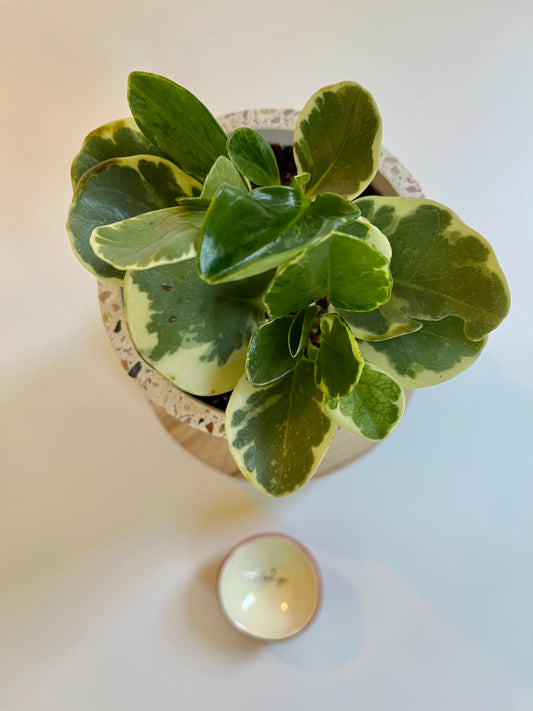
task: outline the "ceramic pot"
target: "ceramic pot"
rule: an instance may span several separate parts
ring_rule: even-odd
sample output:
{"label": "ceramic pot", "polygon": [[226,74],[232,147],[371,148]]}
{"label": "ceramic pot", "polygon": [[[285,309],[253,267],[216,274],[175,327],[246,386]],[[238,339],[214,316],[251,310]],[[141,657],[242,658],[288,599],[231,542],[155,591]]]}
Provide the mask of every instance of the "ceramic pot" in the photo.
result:
{"label": "ceramic pot", "polygon": [[[100,307],[105,328],[114,350],[128,374],[143,390],[164,427],[175,440],[197,458],[218,470],[236,476],[241,476],[231,456],[224,434],[224,412],[180,390],[147,365],[138,355],[129,336],[125,321],[121,287],[100,281],[98,285]],[[236,128],[246,126],[258,131],[270,142],[290,145],[298,112],[291,109],[259,109],[232,113],[218,118],[219,122],[228,134]],[[377,174],[372,183],[373,190],[384,196],[423,197],[421,189],[413,177],[391,153],[383,147]],[[379,443],[361,439],[340,427],[315,476],[332,472],[356,460]]]}

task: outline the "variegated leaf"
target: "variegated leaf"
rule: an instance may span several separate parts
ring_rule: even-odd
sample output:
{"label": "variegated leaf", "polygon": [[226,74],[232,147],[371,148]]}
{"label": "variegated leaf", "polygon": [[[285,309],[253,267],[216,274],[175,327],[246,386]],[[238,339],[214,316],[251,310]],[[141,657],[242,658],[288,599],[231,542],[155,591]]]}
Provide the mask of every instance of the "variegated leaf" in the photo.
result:
{"label": "variegated leaf", "polygon": [[391,266],[394,282],[394,295],[402,301],[402,312],[414,319],[440,319],[446,316],[457,316],[463,320],[465,335],[472,340],[481,339],[498,325],[508,312],[510,299],[507,283],[491,247],[484,238],[459,219],[457,215],[441,204],[426,199],[410,198],[367,197],[356,201],[364,215],[388,237],[393,251]]}
{"label": "variegated leaf", "polygon": [[227,184],[243,192],[249,192],[249,189],[245,181],[237,169],[231,161],[224,156],[219,156],[214,163],[206,178],[201,195],[201,199],[207,199],[212,200],[221,186]]}
{"label": "variegated leaf", "polygon": [[201,186],[172,163],[162,158],[146,155],[111,159],[98,165],[85,174],[76,187],[67,222],[67,230],[75,253],[81,263],[99,278],[116,283],[122,283],[124,272],[115,268],[95,255],[90,244],[90,238],[93,230],[103,225],[112,224],[148,212],[174,206],[178,196],[198,194]]}
{"label": "variegated leaf", "polygon": [[392,255],[392,249],[390,243],[387,238],[376,226],[372,224],[364,217],[360,216],[358,219],[348,222],[337,228],[337,231],[357,237],[369,243],[390,262]]}
{"label": "variegated leaf", "polygon": [[289,330],[288,339],[289,351],[294,358],[302,352],[306,344],[308,338],[313,327],[317,316],[321,308],[317,305],[312,305],[299,311],[292,321]]}
{"label": "variegated leaf", "polygon": [[286,186],[273,186],[255,189],[246,194],[229,185],[223,185],[219,190],[209,210],[204,224],[198,258],[199,270],[203,278],[210,283],[234,280],[255,275],[275,267],[295,255],[309,243],[319,240],[321,235],[354,218],[359,212],[351,203],[338,196],[329,194],[321,195],[313,202],[304,199],[299,190]]}
{"label": "variegated leaf", "polygon": [[133,118],[129,117],[106,124],[89,133],[85,139],[79,152],[74,159],[71,170],[72,184],[74,188],[85,173],[100,163],[112,158],[140,155],[159,155],[158,151],[142,133],[138,128]]}
{"label": "variegated leaf", "polygon": [[128,99],[131,110],[137,124],[143,133],[163,154],[167,156],[191,176],[203,181],[217,157],[226,154],[226,135],[216,120],[206,107],[188,90],[161,76],[142,72],[132,72],[128,82]]}
{"label": "variegated leaf", "polygon": [[390,297],[392,285],[388,259],[368,241],[344,233],[334,232],[325,237],[317,244],[313,244],[279,268],[265,295],[265,305],[270,316],[278,317],[297,310],[326,296],[332,305],[338,309],[357,311],[369,311],[387,302]]}
{"label": "variegated leaf", "polygon": [[403,416],[405,408],[405,395],[399,383],[392,377],[373,365],[366,362],[356,386],[348,396],[340,400],[324,399],[324,409],[328,416],[338,425],[361,437],[372,440],[382,440],[391,433],[399,423]]}
{"label": "variegated leaf", "polygon": [[291,187],[295,188],[303,193],[305,191],[305,187],[311,178],[310,174],[306,172],[296,175],[293,179],[291,183]]}
{"label": "variegated leaf", "polygon": [[475,362],[486,343],[487,337],[474,341],[469,340],[464,333],[462,320],[454,316],[450,316],[438,321],[424,321],[420,330],[399,337],[377,342],[360,341],[359,346],[364,360],[380,368],[395,378],[402,387],[409,389],[435,385],[453,378]]}
{"label": "variegated leaf", "polygon": [[321,192],[330,191],[351,199],[357,196],[369,185],[377,171],[381,144],[382,129],[380,116],[373,97],[361,86],[352,82],[341,82],[324,88],[315,93],[307,103],[298,118],[295,130],[294,151],[298,172],[310,172],[311,179],[307,186],[308,194],[315,195]]}
{"label": "variegated leaf", "polygon": [[184,207],[173,207],[147,213],[109,225],[96,228],[91,235],[90,244],[96,255],[118,269],[129,270],[145,269],[193,258],[196,254],[196,246],[206,212]]}
{"label": "variegated leaf", "polygon": [[319,389],[323,391],[328,398],[337,399],[344,398],[351,392],[358,382],[363,366],[363,361],[356,340],[345,321],[338,314],[328,314],[320,319],[320,345],[315,362],[315,381]]}
{"label": "variegated leaf", "polygon": [[290,354],[288,340],[290,327],[293,321],[293,317],[285,317],[279,319],[271,320],[259,327],[252,337],[248,351],[246,363],[246,373],[250,382],[259,386],[271,383],[279,379],[296,367],[298,361]]}
{"label": "variegated leaf", "polygon": [[227,148],[229,156],[240,172],[254,184],[258,186],[279,185],[280,181],[279,170],[274,152],[266,140],[255,131],[246,127],[235,129],[227,139]]}
{"label": "variegated leaf", "polygon": [[231,396],[226,413],[226,433],[230,450],[240,470],[259,490],[277,497],[288,495],[302,486],[314,473],[326,451],[337,428],[322,410],[322,394],[315,386],[313,372],[313,364],[302,358],[296,368],[283,378],[267,386],[259,387],[252,385],[245,376],[240,380]]}
{"label": "variegated leaf", "polygon": [[374,310],[367,312],[358,312],[338,311],[347,322],[356,338],[369,341],[379,341],[386,340],[417,331],[423,326],[420,322],[410,318],[404,314],[400,307],[401,302],[394,296],[394,286],[393,293],[389,302]]}
{"label": "variegated leaf", "polygon": [[181,198],[177,201],[181,206],[193,208],[206,211],[209,207],[218,190],[222,185],[227,184],[240,191],[245,192],[249,192],[249,188],[245,180],[230,160],[223,156],[219,156],[215,161],[207,176],[200,196],[192,198]]}
{"label": "variegated leaf", "polygon": [[244,371],[247,346],[252,333],[265,318],[261,298],[268,280],[263,276],[233,284],[211,286],[199,278],[194,259],[148,270],[127,272],[124,287],[124,295],[127,324],[135,348],[147,363],[182,389],[196,395],[216,395],[232,390]]}

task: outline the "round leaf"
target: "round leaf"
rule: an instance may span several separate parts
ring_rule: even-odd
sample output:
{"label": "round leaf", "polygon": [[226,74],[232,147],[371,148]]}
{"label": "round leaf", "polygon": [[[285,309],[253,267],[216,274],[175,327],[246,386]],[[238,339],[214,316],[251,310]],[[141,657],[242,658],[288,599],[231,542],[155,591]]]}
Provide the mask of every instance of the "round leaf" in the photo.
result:
{"label": "round leaf", "polygon": [[297,361],[290,353],[288,343],[289,330],[293,321],[292,317],[279,318],[268,322],[259,327],[252,337],[248,351],[246,365],[246,371],[249,381],[255,385],[265,385],[275,381],[287,374],[296,366]]}
{"label": "round leaf", "polygon": [[230,158],[241,173],[253,183],[258,186],[279,185],[280,181],[279,171],[275,155],[272,149],[265,139],[253,130],[249,128],[243,127],[232,132],[227,141],[227,148]]}
{"label": "round leaf", "polygon": [[381,144],[382,129],[380,116],[373,97],[361,86],[352,82],[341,82],[324,88],[315,93],[307,103],[298,118],[295,130],[294,152],[298,172],[310,172],[311,179],[307,186],[307,194],[314,195],[327,191],[339,194],[351,199],[357,196],[369,185],[377,171]]}
{"label": "round leaf", "polygon": [[194,259],[148,270],[128,272],[124,284],[125,311],[129,331],[136,350],[149,365],[185,391],[204,396],[224,393],[232,389],[244,371],[247,346],[252,334],[265,317],[261,297],[266,285],[264,276],[242,281],[237,285],[208,285],[198,276]]}
{"label": "round leaf", "polygon": [[96,255],[118,269],[144,269],[194,258],[196,254],[196,244],[199,238],[205,212],[184,207],[174,207],[147,213],[113,224],[96,228],[91,235],[90,243]]}
{"label": "round leaf", "polygon": [[72,183],[74,188],[83,175],[95,166],[111,158],[141,155],[159,155],[158,151],[139,130],[133,118],[129,117],[106,124],[89,133],[85,139],[79,152],[74,159],[71,170]]}
{"label": "round leaf", "polygon": [[296,368],[280,380],[263,387],[254,386],[243,376],[232,393],[226,413],[226,434],[231,452],[241,472],[261,491],[277,497],[286,496],[301,487],[313,474],[327,450],[337,428],[322,410],[322,394],[316,387],[313,376],[313,364],[302,358]]}
{"label": "round leaf", "polygon": [[394,296],[402,302],[402,311],[412,319],[435,320],[448,316],[463,318],[465,335],[472,340],[481,339],[498,325],[508,312],[510,299],[507,283],[491,247],[485,239],[462,221],[459,217],[445,206],[430,200],[414,198],[396,198],[371,197],[358,200],[357,204],[368,219],[388,237],[393,251],[391,269],[394,281]]}
{"label": "round leaf", "polygon": [[162,153],[170,158],[188,174],[200,180],[205,178],[217,157],[226,154],[226,135],[216,120],[203,103],[187,90],[168,79],[154,74],[133,71],[129,78],[128,87],[128,101],[134,118],[141,131]]}
{"label": "round leaf", "polygon": [[103,225],[112,224],[148,212],[174,206],[178,197],[185,195],[191,196],[200,189],[199,184],[180,170],[176,165],[164,159],[151,156],[135,156],[108,160],[96,166],[83,176],[76,188],[67,221],[67,230],[75,253],[81,263],[99,278],[122,284],[124,272],[115,268],[95,255],[90,244],[90,238],[93,230]]}
{"label": "round leaf", "polygon": [[423,321],[421,330],[394,338],[377,342],[360,341],[359,346],[364,360],[377,366],[394,377],[402,387],[409,389],[435,385],[453,378],[474,363],[479,356],[487,341],[486,337],[478,341],[470,341],[464,334],[463,323],[460,319],[450,316],[438,321]]}
{"label": "round leaf", "polygon": [[325,394],[328,398],[337,399],[346,397],[357,384],[363,367],[363,361],[356,340],[345,321],[336,314],[328,314],[320,320],[321,335],[320,340],[320,345],[315,362],[315,380],[317,385]]}
{"label": "round leaf", "polygon": [[405,409],[405,395],[398,382],[384,372],[369,363],[365,363],[358,383],[348,396],[339,400],[325,399],[324,408],[329,417],[338,425],[361,437],[372,440],[382,440],[391,433],[399,423],[403,416]]}

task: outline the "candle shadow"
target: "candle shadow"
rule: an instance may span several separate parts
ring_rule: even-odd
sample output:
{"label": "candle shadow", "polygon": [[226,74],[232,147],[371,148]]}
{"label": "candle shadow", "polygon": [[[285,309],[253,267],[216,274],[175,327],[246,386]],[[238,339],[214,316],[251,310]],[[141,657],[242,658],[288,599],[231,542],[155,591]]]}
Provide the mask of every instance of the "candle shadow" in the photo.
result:
{"label": "candle shadow", "polygon": [[355,658],[362,648],[365,635],[365,627],[363,611],[358,596],[347,580],[328,566],[321,565],[324,590],[322,606],[314,623],[298,636],[283,642],[272,644],[270,648],[272,652],[279,660],[292,667],[309,671],[326,673],[337,670]]}
{"label": "candle shadow", "polygon": [[225,619],[219,605],[217,595],[217,575],[224,556],[208,562],[200,568],[185,591],[173,599],[164,617],[164,623],[170,637],[178,647],[182,642],[180,628],[184,619],[190,627],[193,635],[203,647],[204,653],[206,645],[212,649],[224,653],[225,658],[249,658],[264,651],[263,643],[241,634]]}

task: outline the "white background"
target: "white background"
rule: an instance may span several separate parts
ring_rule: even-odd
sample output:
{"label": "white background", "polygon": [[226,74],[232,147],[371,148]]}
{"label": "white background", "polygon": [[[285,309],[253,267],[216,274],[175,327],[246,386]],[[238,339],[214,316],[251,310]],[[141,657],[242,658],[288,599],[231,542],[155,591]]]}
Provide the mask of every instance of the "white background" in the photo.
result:
{"label": "white background", "polygon": [[[2,289],[0,515],[0,711],[168,711],[176,709],[360,709],[364,711],[530,711],[533,706],[532,353],[531,285],[532,105],[531,5],[526,0],[283,1],[79,1],[13,2],[0,2],[2,216],[0,264]],[[492,243],[509,280],[514,303],[508,320],[492,337],[479,362],[453,382],[417,393],[400,428],[364,460],[305,488],[290,499],[273,501],[193,460],[172,441],[113,356],[100,323],[94,279],[74,260],[64,228],[70,196],[69,165],[85,134],[104,122],[127,115],[126,78],[131,69],[159,72],[192,90],[217,114],[249,107],[301,107],[316,88],[343,79],[358,81],[373,91],[384,119],[384,142],[416,176],[428,196],[449,205]],[[262,645],[240,636],[220,617],[213,592],[216,569],[227,549],[244,536],[267,530],[283,531],[299,538],[316,554],[326,582],[324,606],[316,624],[300,637],[282,644]]]}

